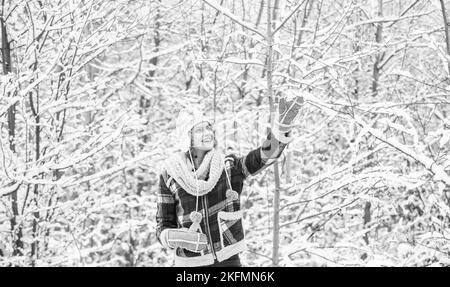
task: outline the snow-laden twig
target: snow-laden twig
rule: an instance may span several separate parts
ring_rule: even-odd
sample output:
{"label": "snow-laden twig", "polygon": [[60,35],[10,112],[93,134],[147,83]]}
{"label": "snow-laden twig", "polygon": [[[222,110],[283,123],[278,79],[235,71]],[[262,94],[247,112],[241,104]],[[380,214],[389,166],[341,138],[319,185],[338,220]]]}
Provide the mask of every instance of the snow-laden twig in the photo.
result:
{"label": "snow-laden twig", "polygon": [[252,27],[252,25],[253,24],[242,21],[228,9],[223,7],[217,3],[213,0],[203,0],[204,2],[221,13],[240,25],[245,28],[259,35],[264,38],[267,37],[262,32]]}
{"label": "snow-laden twig", "polygon": [[272,36],[276,34],[276,32],[282,28],[285,24],[297,11],[303,4],[306,0],[304,0],[300,2],[291,12],[283,21],[278,27],[276,27],[272,33]]}
{"label": "snow-laden twig", "polygon": [[[65,181],[62,185],[62,187],[67,187],[81,184],[90,181],[94,180],[98,180],[111,175],[117,172],[128,169],[133,169],[137,164],[145,159],[147,159],[152,156],[153,156],[158,152],[155,150],[149,153],[145,153],[138,156],[119,165],[100,172],[98,172],[89,176],[85,176],[80,179],[72,179]],[[161,144],[162,140],[157,143]]]}
{"label": "snow-laden twig", "polygon": [[362,127],[367,129],[368,132],[375,137],[383,142],[384,142],[417,161],[434,174],[434,179],[443,182],[450,187],[450,176],[445,172],[444,168],[431,159],[425,155],[406,146],[407,145],[402,144],[393,138],[389,138],[384,134],[380,131],[370,127],[365,122],[361,117],[355,116],[354,120]]}
{"label": "snow-laden twig", "polygon": [[385,17],[375,18],[363,21],[346,26],[346,29],[352,29],[358,26],[364,25],[381,23],[396,22],[407,19],[416,18],[426,16],[431,14],[435,12],[435,9],[430,11],[418,14],[411,15],[398,17]]}

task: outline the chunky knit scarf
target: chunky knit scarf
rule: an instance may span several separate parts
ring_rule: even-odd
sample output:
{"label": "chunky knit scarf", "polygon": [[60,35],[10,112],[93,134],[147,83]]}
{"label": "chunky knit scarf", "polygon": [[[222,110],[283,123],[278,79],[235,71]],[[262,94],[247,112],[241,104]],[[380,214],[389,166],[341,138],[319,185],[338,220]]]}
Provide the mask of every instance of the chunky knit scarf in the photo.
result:
{"label": "chunky knit scarf", "polygon": [[[224,155],[215,149],[213,149],[206,154],[202,162],[196,171],[196,175],[192,170],[192,165],[189,159],[185,155],[184,153],[177,153],[170,157],[165,163],[165,167],[169,175],[173,177],[175,181],[177,181],[184,190],[190,194],[196,196],[201,196],[206,194],[214,188],[218,181],[224,169]],[[204,179],[209,175],[207,180]]]}

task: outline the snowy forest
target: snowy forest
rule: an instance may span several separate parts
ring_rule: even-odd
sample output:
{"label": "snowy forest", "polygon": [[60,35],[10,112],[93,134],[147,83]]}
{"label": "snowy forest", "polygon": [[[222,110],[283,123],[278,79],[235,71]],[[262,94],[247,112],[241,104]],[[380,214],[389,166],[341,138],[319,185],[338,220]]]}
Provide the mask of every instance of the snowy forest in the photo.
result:
{"label": "snowy forest", "polygon": [[261,144],[270,125],[271,115],[281,97],[301,95],[304,101],[293,132],[294,139],[277,162],[259,174],[246,180],[241,198],[248,249],[240,258],[245,266],[450,266],[450,1],[442,0],[119,0],[0,0],[1,51],[0,102],[0,266],[173,266],[172,252],[162,247],[155,235],[156,198],[161,162],[173,152],[172,142],[175,118],[179,109],[198,103],[214,119],[218,146],[222,151],[244,155]]}

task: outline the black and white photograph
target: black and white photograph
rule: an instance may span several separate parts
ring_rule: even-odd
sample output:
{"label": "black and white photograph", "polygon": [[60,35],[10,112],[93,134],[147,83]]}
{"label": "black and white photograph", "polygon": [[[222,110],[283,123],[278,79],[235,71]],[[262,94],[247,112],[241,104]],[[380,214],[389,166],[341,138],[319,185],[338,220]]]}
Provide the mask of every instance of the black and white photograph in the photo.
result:
{"label": "black and white photograph", "polygon": [[[29,0],[0,0],[0,267],[184,267],[258,267],[450,267],[450,0]],[[201,269],[204,274],[181,271],[169,281],[209,284],[220,279]],[[228,281],[247,282],[274,281],[271,273],[251,271],[223,275]]]}

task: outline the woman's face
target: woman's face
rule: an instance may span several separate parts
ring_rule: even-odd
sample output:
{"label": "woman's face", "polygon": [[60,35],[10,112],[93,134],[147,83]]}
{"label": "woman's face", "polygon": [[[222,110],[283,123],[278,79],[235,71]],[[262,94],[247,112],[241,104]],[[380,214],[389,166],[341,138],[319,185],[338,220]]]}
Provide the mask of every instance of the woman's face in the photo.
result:
{"label": "woman's face", "polygon": [[192,147],[200,150],[207,151],[208,151],[214,148],[214,134],[212,126],[207,122],[203,122],[198,124],[191,130],[192,142]]}

